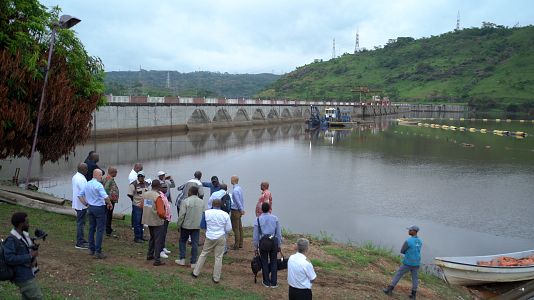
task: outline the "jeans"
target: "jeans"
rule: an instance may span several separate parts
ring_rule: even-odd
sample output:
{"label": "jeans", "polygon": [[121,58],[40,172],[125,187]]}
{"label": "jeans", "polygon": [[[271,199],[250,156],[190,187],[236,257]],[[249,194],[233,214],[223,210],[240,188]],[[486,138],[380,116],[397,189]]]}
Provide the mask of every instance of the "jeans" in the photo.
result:
{"label": "jeans", "polygon": [[[91,253],[102,253],[102,243],[105,226],[106,220],[106,205],[102,206],[89,206],[88,211],[89,225],[90,223],[89,230],[89,249]],[[95,238],[95,230],[96,232],[96,241]]]}
{"label": "jeans", "polygon": [[148,247],[147,258],[154,258],[156,262],[160,262],[160,254],[163,248],[163,241],[164,225],[159,225],[161,226],[149,226],[150,238]]}
{"label": "jeans", "polygon": [[84,231],[85,223],[86,219],[87,209],[83,209],[81,210],[75,210],[76,212],[76,225],[77,229],[76,236],[76,244],[77,246],[81,246],[87,242],[84,238]]}
{"label": "jeans", "polygon": [[200,233],[200,229],[189,229],[181,228],[180,232],[179,243],[179,259],[185,259],[186,255],[186,245],[189,237],[191,237],[192,248],[191,251],[191,256],[190,260],[191,264],[195,264],[197,260],[198,254],[198,245]]}
{"label": "jeans", "polygon": [[112,225],[113,211],[116,203],[112,202],[112,210],[106,209],[106,216],[107,214],[106,221],[106,234],[110,235],[113,231],[112,227],[110,226]]}
{"label": "jeans", "polygon": [[143,226],[141,223],[143,211],[141,207],[136,206],[132,206],[132,221],[134,229],[134,239],[139,240],[143,239]]}
{"label": "jeans", "polygon": [[390,285],[390,286],[394,288],[403,275],[409,271],[411,272],[412,278],[412,290],[416,292],[418,285],[418,274],[419,266],[410,266],[403,264],[399,267],[399,268],[394,277]]}
{"label": "jeans", "polygon": [[231,213],[231,218],[232,228],[234,235],[235,240],[234,245],[234,247],[238,248],[242,248],[243,246],[243,230],[241,218],[242,216],[240,211],[238,210],[232,210]]}
{"label": "jeans", "polygon": [[275,243],[275,246],[269,251],[264,251],[260,249],[260,258],[262,263],[262,267],[263,283],[268,286],[277,286],[277,272],[278,268],[277,263],[277,257],[278,247]]}

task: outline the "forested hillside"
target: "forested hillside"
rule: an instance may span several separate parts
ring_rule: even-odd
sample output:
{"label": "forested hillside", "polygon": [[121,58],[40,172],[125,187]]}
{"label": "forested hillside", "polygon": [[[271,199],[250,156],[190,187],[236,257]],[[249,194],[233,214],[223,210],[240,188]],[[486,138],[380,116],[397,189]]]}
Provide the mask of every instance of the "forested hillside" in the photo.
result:
{"label": "forested hillside", "polygon": [[478,109],[488,109],[497,108],[512,111],[534,110],[534,26],[509,28],[485,22],[481,28],[470,28],[416,40],[409,37],[401,37],[389,41],[385,46],[370,51],[366,50],[353,54],[345,54],[338,58],[309,64],[298,68],[294,71],[285,75],[256,96],[265,98],[357,100],[361,94],[350,90],[355,90],[362,85],[378,92],[361,95],[368,98],[375,94],[387,95],[394,101],[408,101],[465,102]]}
{"label": "forested hillside", "polygon": [[106,94],[124,95],[175,96],[173,95],[198,97],[250,97],[274,82],[281,76],[272,74],[231,74],[225,73],[203,72],[182,73],[175,71],[150,71],[143,70],[139,71],[122,71],[106,72],[105,76],[106,90]]}

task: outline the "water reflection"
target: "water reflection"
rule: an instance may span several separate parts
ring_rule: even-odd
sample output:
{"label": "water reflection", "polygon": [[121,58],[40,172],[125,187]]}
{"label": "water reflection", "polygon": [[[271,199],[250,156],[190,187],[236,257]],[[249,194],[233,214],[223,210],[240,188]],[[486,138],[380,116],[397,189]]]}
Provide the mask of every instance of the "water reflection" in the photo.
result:
{"label": "water reflection", "polygon": [[[399,126],[389,118],[377,118],[371,123],[343,130],[307,131],[305,124],[293,124],[164,135],[156,135],[109,140],[96,140],[96,144],[78,146],[75,154],[68,160],[39,167],[40,185],[44,191],[69,198],[71,191],[71,178],[78,164],[90,150],[96,149],[100,154],[102,167],[115,166],[118,170],[117,182],[122,193],[117,208],[119,212],[129,213],[130,200],[124,196],[127,189],[127,176],[136,161],[143,162],[148,177],[155,177],[158,170],[164,170],[174,177],[178,184],[191,178],[195,170],[203,170],[205,180],[215,174],[228,184],[231,175],[238,174],[245,196],[245,225],[251,225],[254,221],[253,209],[259,195],[259,181],[270,181],[275,213],[279,216],[282,226],[292,231],[315,234],[326,232],[341,240],[359,242],[371,240],[376,243],[397,249],[406,236],[405,227],[415,223],[422,228],[421,235],[425,242],[424,256],[427,263],[433,256],[478,255],[519,251],[534,247],[532,225],[534,185],[534,140],[529,136],[521,140],[487,134],[454,131],[414,126]],[[16,167],[26,168],[26,160],[15,159],[2,162],[1,177],[10,178]],[[532,132],[533,124],[509,123],[516,130]],[[473,126],[502,126],[497,124],[469,123]],[[447,118],[458,118],[462,115],[443,114]],[[452,123],[447,119],[436,122]],[[464,147],[467,143],[475,147]]]}

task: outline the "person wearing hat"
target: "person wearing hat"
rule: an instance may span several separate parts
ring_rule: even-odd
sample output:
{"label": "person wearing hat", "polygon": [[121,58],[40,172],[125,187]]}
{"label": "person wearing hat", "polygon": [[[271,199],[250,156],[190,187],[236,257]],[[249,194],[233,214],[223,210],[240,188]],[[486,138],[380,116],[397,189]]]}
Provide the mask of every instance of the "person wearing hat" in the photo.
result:
{"label": "person wearing hat", "polygon": [[158,179],[160,182],[162,187],[167,189],[166,195],[167,199],[171,200],[171,194],[170,190],[176,186],[174,181],[172,177],[170,176],[166,176],[166,174],[164,171],[160,171],[156,174],[158,175]]}
{"label": "person wearing hat", "polygon": [[417,235],[419,230],[419,226],[413,225],[407,228],[407,229],[410,236],[404,243],[400,251],[404,256],[402,263],[392,280],[391,284],[384,289],[383,288],[384,293],[388,295],[392,295],[392,292],[398,282],[406,272],[410,271],[412,276],[412,288],[411,295],[409,295],[409,299],[416,299],[416,293],[418,285],[418,272],[420,264],[421,256],[422,241]]}
{"label": "person wearing hat", "polygon": [[149,184],[145,180],[145,174],[142,170],[137,173],[137,180],[133,181],[129,186],[128,196],[132,202],[132,224],[134,228],[134,242],[138,243],[142,243],[147,240],[143,238],[143,226],[141,222],[143,213],[143,205],[144,195],[148,190]]}

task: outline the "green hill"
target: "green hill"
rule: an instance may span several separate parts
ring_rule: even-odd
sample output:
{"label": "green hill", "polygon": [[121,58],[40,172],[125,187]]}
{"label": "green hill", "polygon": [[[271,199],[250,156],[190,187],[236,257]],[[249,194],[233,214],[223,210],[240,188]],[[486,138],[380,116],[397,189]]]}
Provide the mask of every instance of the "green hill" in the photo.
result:
{"label": "green hill", "polygon": [[240,97],[250,97],[271,84],[281,76],[278,75],[265,73],[261,74],[236,74],[205,72],[200,72],[182,73],[175,71],[151,71],[142,70],[138,71],[122,71],[106,72],[105,75],[106,94],[123,95],[178,96],[205,97],[225,97],[229,98]]}
{"label": "green hill", "polygon": [[354,54],[345,54],[335,59],[311,63],[286,74],[268,88],[256,95],[262,98],[357,100],[360,94],[350,91],[361,86],[367,86],[371,89],[381,91],[373,94],[387,95],[394,101],[443,102],[463,102],[479,109],[506,109],[510,111],[534,110],[534,26],[509,28],[485,22],[481,28],[470,28],[416,40],[409,37],[401,37],[390,41],[383,47],[370,51],[365,50]]}

